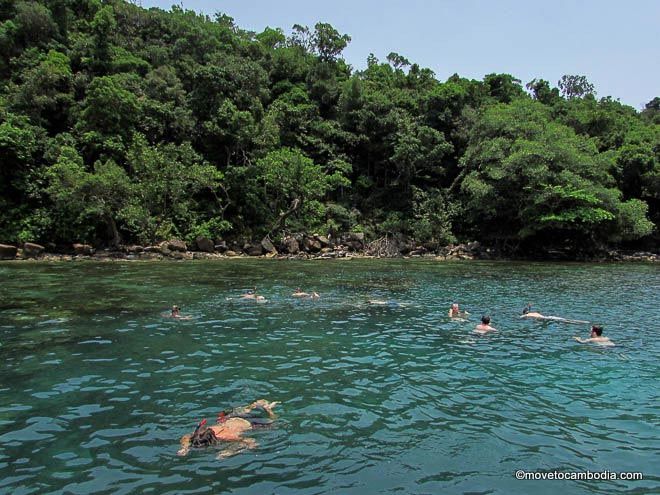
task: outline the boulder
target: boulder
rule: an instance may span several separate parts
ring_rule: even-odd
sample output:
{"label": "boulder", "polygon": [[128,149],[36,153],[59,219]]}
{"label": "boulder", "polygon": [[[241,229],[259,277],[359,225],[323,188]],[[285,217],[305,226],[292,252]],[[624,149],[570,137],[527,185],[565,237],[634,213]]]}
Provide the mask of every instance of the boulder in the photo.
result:
{"label": "boulder", "polygon": [[168,250],[173,251],[183,252],[187,251],[187,246],[185,242],[181,240],[175,239],[171,239],[173,240],[169,240],[165,243]]}
{"label": "boulder", "polygon": [[72,247],[75,255],[86,255],[88,256],[93,254],[94,250],[92,246],[87,244],[75,243],[74,243]]}
{"label": "boulder", "polygon": [[268,237],[265,238],[261,240],[261,246],[265,252],[275,254],[277,254],[277,250],[274,245]]}
{"label": "boulder", "polygon": [[228,250],[228,246],[225,240],[216,240],[215,243],[215,247],[214,245],[215,250],[221,253],[223,253],[227,251]]}
{"label": "boulder", "polygon": [[126,247],[125,250],[128,254],[137,254],[142,252],[146,249],[139,245],[132,245]]}
{"label": "boulder", "polygon": [[236,251],[231,250],[227,250],[225,253],[226,256],[229,257],[234,257],[239,255],[235,252]]}
{"label": "boulder", "polygon": [[16,257],[17,251],[18,250],[16,246],[1,244],[0,245],[0,260],[6,260],[13,259]]}
{"label": "boulder", "polygon": [[244,251],[247,255],[252,256],[260,256],[264,254],[264,252],[263,247],[259,244],[249,244],[245,246],[244,247]]}
{"label": "boulder", "polygon": [[[146,253],[156,253],[160,254],[163,249],[167,249],[162,246],[158,245],[160,246],[148,246],[144,247],[143,251]],[[169,250],[166,251],[169,253]]]}
{"label": "boulder", "polygon": [[198,236],[195,240],[195,243],[199,251],[211,253],[215,251],[215,246],[214,242],[210,239],[202,236]]}
{"label": "boulder", "polygon": [[321,244],[317,239],[310,237],[305,237],[303,240],[303,247],[306,251],[311,252],[318,252],[322,249]]}
{"label": "boulder", "polygon": [[44,246],[34,243],[26,242],[23,246],[23,256],[27,258],[30,257],[37,257],[43,254],[45,250]]}
{"label": "boulder", "polygon": [[296,254],[299,252],[300,248],[299,242],[294,238],[296,237],[286,237],[283,242],[283,247],[285,251],[289,254]]}
{"label": "boulder", "polygon": [[322,248],[326,248],[330,246],[330,240],[325,236],[315,236],[316,240],[318,240],[320,243]]}

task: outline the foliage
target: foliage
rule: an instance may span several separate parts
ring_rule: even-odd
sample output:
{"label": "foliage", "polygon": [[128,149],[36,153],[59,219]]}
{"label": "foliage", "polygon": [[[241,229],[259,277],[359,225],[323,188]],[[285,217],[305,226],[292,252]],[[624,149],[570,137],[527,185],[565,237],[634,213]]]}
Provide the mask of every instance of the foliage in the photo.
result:
{"label": "foliage", "polygon": [[0,4],[0,242],[83,240],[107,245],[122,241],[148,243],[172,236],[183,238],[233,236],[239,239],[264,235],[272,229],[322,231],[337,235],[349,230],[374,235],[403,233],[429,243],[479,240],[531,247],[560,245],[589,246],[654,239],[660,219],[660,98],[653,98],[641,112],[608,97],[597,100],[594,86],[583,76],[565,75],[555,88],[543,79],[534,79],[524,87],[513,74],[491,73],[476,81],[453,75],[445,81],[394,51],[381,62],[371,53],[364,70],[354,71],[341,57],[351,38],[327,23],[294,26],[289,37],[282,29],[269,27],[258,33],[240,29],[226,13],[210,17],[174,5],[171,10],[143,9],[131,2],[24,0]]}

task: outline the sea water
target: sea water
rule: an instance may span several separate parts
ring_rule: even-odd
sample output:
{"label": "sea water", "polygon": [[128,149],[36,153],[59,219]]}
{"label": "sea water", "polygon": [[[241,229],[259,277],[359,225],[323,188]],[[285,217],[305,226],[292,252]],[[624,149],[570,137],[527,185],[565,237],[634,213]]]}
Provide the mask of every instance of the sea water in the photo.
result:
{"label": "sea water", "polygon": [[[0,493],[25,494],[231,493],[235,494],[508,493],[660,493],[660,343],[660,272],[654,264],[612,264],[472,262],[445,263],[427,260],[376,260],[288,261],[235,259],[211,262],[0,263]],[[205,417],[212,423],[219,411],[261,398],[280,401],[274,426],[249,433],[259,446],[224,460],[216,459],[218,448],[194,450],[185,458],[177,457],[178,439]],[[572,336],[588,337],[589,326],[520,320],[520,312],[529,301],[543,314],[601,323],[615,347],[578,344]],[[515,472],[568,473],[641,472],[643,480],[517,481]],[[489,314],[498,332],[483,336],[472,331],[483,314]],[[466,321],[453,321],[446,315],[452,301],[471,313]],[[317,301],[290,297],[296,287],[321,293]],[[244,291],[256,286],[266,303],[238,299]],[[164,318],[174,303],[192,320]],[[368,300],[388,301],[385,305],[369,305]]]}

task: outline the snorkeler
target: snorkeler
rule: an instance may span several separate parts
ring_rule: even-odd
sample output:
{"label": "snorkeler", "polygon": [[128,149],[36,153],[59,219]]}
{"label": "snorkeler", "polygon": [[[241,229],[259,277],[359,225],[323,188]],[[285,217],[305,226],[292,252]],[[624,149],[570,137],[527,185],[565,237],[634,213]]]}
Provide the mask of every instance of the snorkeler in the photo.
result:
{"label": "snorkeler", "polygon": [[474,330],[476,333],[480,333],[485,334],[485,333],[497,331],[494,327],[490,326],[490,320],[491,322],[490,316],[482,316],[481,321],[481,323],[476,326]]}
{"label": "snorkeler", "polygon": [[585,339],[579,338],[581,337],[574,336],[574,340],[580,343],[594,343],[599,345],[608,346],[614,346],[615,344],[607,337],[602,336],[603,331],[603,327],[600,325],[592,325],[590,334],[590,338]]}
{"label": "snorkeler", "polygon": [[457,303],[453,303],[450,308],[448,314],[449,318],[462,318],[469,315],[470,314],[466,311],[460,311],[459,304]]}
{"label": "snorkeler", "polygon": [[[226,449],[219,453],[217,458],[225,458],[257,446],[256,440],[249,438],[243,438],[242,434],[259,426],[270,424],[275,416],[273,409],[278,403],[260,399],[247,406],[228,411],[223,411],[218,415],[217,424],[211,426],[207,426],[206,418],[200,421],[192,434],[187,434],[181,437],[179,450],[176,455],[183,456],[187,455],[191,448],[201,448],[216,445],[221,442],[235,442],[234,446]],[[262,421],[258,414],[263,411],[269,417]]]}

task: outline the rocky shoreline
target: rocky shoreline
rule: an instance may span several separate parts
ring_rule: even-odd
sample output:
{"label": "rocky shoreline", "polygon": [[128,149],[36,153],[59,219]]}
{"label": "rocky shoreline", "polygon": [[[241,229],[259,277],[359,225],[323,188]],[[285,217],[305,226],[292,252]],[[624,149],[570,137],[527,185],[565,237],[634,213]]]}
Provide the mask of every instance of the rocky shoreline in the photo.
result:
{"label": "rocky shoreline", "polygon": [[418,244],[414,240],[400,236],[387,236],[367,243],[363,233],[350,233],[334,238],[326,236],[299,233],[286,236],[276,243],[265,237],[261,242],[213,240],[200,237],[190,244],[178,239],[167,240],[154,245],[127,245],[116,248],[97,248],[88,244],[76,243],[66,246],[51,244],[43,245],[27,242],[20,245],[0,244],[0,260],[31,260],[56,261],[93,260],[97,261],[166,260],[185,260],[243,258],[306,259],[396,258],[427,258],[440,261],[459,260],[514,260],[611,262],[622,261],[655,262],[660,261],[660,254],[644,251],[608,250],[597,255],[577,256],[561,251],[548,251],[537,256],[519,257],[506,256],[495,249],[476,242],[439,246]]}

